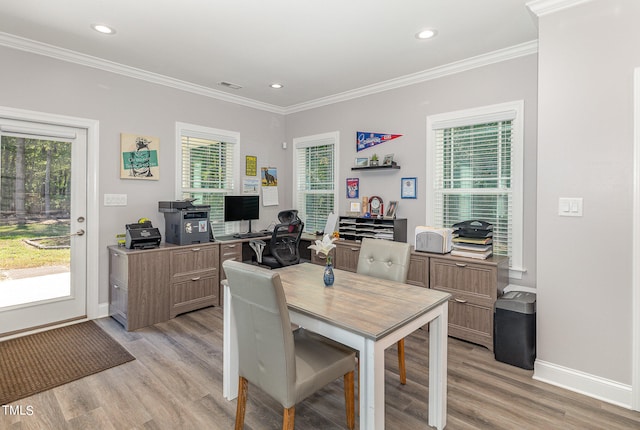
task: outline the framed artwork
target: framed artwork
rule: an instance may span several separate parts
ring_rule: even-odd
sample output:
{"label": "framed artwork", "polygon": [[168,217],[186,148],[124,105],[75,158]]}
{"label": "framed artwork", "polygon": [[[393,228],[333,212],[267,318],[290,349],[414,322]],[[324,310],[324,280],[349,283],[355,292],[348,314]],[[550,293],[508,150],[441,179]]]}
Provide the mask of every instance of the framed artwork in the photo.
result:
{"label": "framed artwork", "polygon": [[398,201],[390,201],[387,210],[385,217],[386,218],[388,218],[395,219],[398,203]]}
{"label": "framed artwork", "polygon": [[369,162],[368,158],[364,157],[359,157],[355,159],[355,166],[358,167],[367,167]]}
{"label": "framed artwork", "polygon": [[159,137],[145,136],[135,134],[121,133],[121,149],[120,172],[120,179],[159,180]]}
{"label": "framed artwork", "polygon": [[245,175],[248,176],[257,176],[257,157],[255,156],[251,156],[247,155],[246,158],[246,169]]}
{"label": "framed artwork", "polygon": [[417,186],[417,177],[410,177],[406,178],[401,178],[401,198],[406,199],[413,199],[417,198],[417,194],[416,190]]}
{"label": "framed artwork", "polygon": [[390,165],[394,164],[393,163],[394,154],[388,154],[384,156],[383,162],[383,166]]}
{"label": "framed artwork", "polygon": [[359,178],[347,178],[346,181],[347,192],[346,195],[348,199],[360,198],[359,197]]}
{"label": "framed artwork", "polygon": [[277,172],[277,168],[271,167],[261,167],[261,183],[263,187],[276,186],[278,185]]}

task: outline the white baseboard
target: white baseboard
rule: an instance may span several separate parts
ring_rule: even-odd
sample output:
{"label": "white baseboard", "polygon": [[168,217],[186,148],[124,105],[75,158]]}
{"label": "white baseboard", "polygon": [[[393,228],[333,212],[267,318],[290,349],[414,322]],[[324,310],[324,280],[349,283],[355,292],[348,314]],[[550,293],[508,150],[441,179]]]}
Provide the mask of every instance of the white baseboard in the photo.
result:
{"label": "white baseboard", "polygon": [[540,360],[536,360],[534,364],[534,372],[533,379],[547,383],[576,392],[610,403],[632,410],[632,386],[617,382],[558,365]]}
{"label": "white baseboard", "polygon": [[98,313],[97,318],[109,317],[109,303],[107,302],[105,303],[100,303],[98,306]]}

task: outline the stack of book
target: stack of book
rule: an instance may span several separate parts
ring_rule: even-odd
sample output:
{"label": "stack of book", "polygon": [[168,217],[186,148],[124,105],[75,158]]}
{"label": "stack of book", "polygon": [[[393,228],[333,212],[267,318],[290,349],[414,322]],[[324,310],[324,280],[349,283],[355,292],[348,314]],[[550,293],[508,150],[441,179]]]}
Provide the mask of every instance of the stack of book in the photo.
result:
{"label": "stack of book", "polygon": [[485,259],[491,256],[493,252],[493,225],[482,221],[475,220],[471,221],[466,221],[459,223],[453,225],[454,233],[451,255],[479,259]]}

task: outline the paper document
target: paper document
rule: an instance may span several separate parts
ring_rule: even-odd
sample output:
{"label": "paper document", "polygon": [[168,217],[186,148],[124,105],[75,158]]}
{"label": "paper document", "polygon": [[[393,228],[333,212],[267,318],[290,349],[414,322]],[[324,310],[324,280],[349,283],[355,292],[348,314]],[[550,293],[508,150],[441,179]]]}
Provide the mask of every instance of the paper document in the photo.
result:
{"label": "paper document", "polygon": [[262,196],[263,206],[274,206],[279,204],[278,199],[278,186],[270,186],[268,187],[262,187]]}

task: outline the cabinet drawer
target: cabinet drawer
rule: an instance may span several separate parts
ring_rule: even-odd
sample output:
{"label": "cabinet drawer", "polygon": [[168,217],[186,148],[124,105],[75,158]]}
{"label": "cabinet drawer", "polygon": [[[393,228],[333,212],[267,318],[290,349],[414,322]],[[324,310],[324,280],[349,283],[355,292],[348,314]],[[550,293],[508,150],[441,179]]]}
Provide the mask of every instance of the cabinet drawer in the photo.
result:
{"label": "cabinet drawer", "polygon": [[113,278],[110,282],[109,315],[115,319],[127,329],[128,327],[128,288]]}
{"label": "cabinet drawer", "polygon": [[497,270],[493,266],[461,262],[441,260],[432,257],[430,265],[430,288],[437,289],[451,293],[454,297],[464,301],[482,306],[492,307],[497,297]]}
{"label": "cabinet drawer", "polygon": [[449,320],[448,328],[450,336],[464,339],[468,341],[482,345],[493,351],[493,309],[473,304],[468,302],[464,303],[451,299],[449,302],[449,308],[448,312]]}
{"label": "cabinet drawer", "polygon": [[126,254],[110,249],[109,251],[110,277],[116,279],[121,283],[125,283],[129,277],[128,268],[128,258]]}
{"label": "cabinet drawer", "polygon": [[186,312],[208,306],[218,304],[218,279],[217,272],[205,276],[196,276],[191,279],[179,282],[175,282],[171,284],[171,318],[181,313]]}
{"label": "cabinet drawer", "polygon": [[217,253],[218,249],[216,246],[195,246],[171,251],[171,272],[174,279],[190,275],[196,272],[207,270],[215,270],[217,263],[218,257]]}
{"label": "cabinet drawer", "polygon": [[232,260],[242,262],[242,242],[236,242],[238,243],[222,244],[220,246],[220,260],[219,264],[220,274],[220,279],[227,279],[222,266],[223,261]]}

